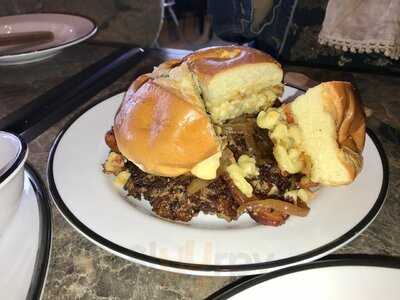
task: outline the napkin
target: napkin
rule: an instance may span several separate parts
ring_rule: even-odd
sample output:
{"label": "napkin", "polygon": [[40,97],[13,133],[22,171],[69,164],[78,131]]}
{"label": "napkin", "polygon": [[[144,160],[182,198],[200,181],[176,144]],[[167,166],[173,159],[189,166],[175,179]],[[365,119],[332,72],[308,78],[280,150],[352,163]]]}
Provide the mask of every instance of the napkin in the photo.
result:
{"label": "napkin", "polygon": [[321,44],[329,45],[341,50],[362,53],[380,52],[393,59],[399,59],[400,55],[400,0],[329,0],[322,28],[318,39]]}

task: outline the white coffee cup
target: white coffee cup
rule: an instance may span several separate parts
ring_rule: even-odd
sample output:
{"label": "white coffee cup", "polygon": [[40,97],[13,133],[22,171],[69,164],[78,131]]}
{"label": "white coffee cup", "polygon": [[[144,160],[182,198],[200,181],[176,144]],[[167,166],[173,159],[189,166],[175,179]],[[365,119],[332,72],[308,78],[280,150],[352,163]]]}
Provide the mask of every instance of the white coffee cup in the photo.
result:
{"label": "white coffee cup", "polygon": [[24,186],[24,165],[28,155],[28,149],[26,143],[18,136],[8,132],[0,131],[0,237],[4,232],[14,216],[14,215],[18,208],[23,190]]}

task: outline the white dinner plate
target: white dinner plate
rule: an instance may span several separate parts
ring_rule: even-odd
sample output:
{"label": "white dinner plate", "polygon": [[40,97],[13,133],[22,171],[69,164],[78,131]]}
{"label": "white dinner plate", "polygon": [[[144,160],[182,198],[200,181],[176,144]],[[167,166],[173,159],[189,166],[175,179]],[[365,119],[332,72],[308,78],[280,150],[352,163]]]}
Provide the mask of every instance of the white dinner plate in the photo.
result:
{"label": "white dinner plate", "polygon": [[26,14],[0,17],[0,34],[5,34],[36,31],[49,31],[53,33],[54,39],[48,42],[31,45],[0,46],[0,65],[23,64],[43,60],[55,55],[65,48],[76,44],[85,41],[96,33],[97,29],[95,23],[87,18],[75,15],[50,13],[37,13],[35,14]]}
{"label": "white dinner plate", "polygon": [[357,255],[344,256],[336,256],[335,258],[287,268],[274,272],[249,278],[245,277],[229,285],[207,298],[206,300],[245,300],[272,299],[291,300],[296,299],[319,300],[341,300],[346,299],[375,300],[379,299],[392,300],[400,299],[400,258]]}
{"label": "white dinner plate", "polygon": [[[334,188],[321,188],[311,206],[310,214],[305,218],[291,216],[285,224],[279,227],[269,227],[258,224],[245,214],[238,220],[229,223],[214,216],[201,214],[188,223],[175,223],[158,218],[152,211],[147,201],[128,200],[114,188],[111,178],[102,173],[102,166],[108,154],[109,150],[104,141],[104,136],[113,123],[113,117],[123,98],[123,94],[118,94],[93,106],[72,120],[61,132],[54,143],[49,157],[48,172],[49,187],[55,204],[63,215],[75,229],[99,246],[115,254],[132,261],[156,268],[188,274],[220,276],[257,274],[290,265],[315,260],[332,252],[350,241],[358,235],[369,225],[378,213],[384,201],[388,183],[388,169],[385,155],[376,137],[368,130],[364,152],[364,167],[355,181],[351,185]],[[290,87],[285,87],[283,100],[302,92]]]}
{"label": "white dinner plate", "polygon": [[40,299],[47,274],[51,245],[51,219],[50,204],[48,200],[47,195],[41,181],[30,166],[25,164],[25,177],[24,188],[20,205],[13,219],[0,239],[0,299],[14,300],[27,299]]}

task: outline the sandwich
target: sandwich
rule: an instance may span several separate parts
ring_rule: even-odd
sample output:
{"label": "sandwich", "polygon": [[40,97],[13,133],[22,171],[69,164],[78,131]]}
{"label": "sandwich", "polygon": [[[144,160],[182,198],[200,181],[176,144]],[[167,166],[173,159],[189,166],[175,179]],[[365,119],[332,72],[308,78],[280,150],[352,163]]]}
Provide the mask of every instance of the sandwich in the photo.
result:
{"label": "sandwich", "polygon": [[[282,105],[278,99],[283,93],[283,72],[279,63],[267,54],[251,48],[235,46],[205,48],[180,59],[164,62],[149,73],[139,76],[129,88],[117,112],[111,130],[106,133],[105,140],[110,149],[109,155],[103,166],[104,172],[115,176],[114,183],[136,199],[144,199],[150,203],[156,215],[169,220],[187,222],[200,213],[211,214],[229,221],[236,220],[246,212],[258,223],[276,226],[283,224],[290,215],[306,216],[309,210],[308,205],[313,196],[313,189],[319,185],[336,185],[347,184],[354,180],[362,165],[361,153],[365,134],[365,124],[360,106],[350,84],[338,82],[325,84],[308,92],[291,103]],[[311,120],[301,112],[313,107],[313,118],[320,118],[322,131],[328,136],[322,141],[331,141],[326,144],[331,173],[325,176],[324,158],[317,157],[312,149],[315,129],[307,125]],[[336,155],[341,158],[331,160]]]}
{"label": "sandwich", "polygon": [[269,136],[274,144],[273,152],[280,169],[289,173],[303,173],[313,182],[328,186],[344,185],[353,182],[363,165],[362,152],[364,147],[366,130],[364,112],[351,84],[347,82],[334,81],[323,83],[309,90],[303,95],[297,98],[293,102],[285,104],[278,108],[272,108],[258,114],[258,125],[269,130]]}

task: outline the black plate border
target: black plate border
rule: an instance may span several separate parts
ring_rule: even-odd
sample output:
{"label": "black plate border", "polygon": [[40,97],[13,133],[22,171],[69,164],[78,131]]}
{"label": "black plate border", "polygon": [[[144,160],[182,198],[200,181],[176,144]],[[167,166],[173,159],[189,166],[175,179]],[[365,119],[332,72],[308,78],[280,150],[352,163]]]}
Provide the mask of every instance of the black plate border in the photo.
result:
{"label": "black plate border", "polygon": [[235,265],[213,265],[186,263],[164,259],[154,257],[134,251],[118,245],[104,238],[83,224],[68,208],[59,194],[54,179],[53,168],[54,156],[58,145],[63,136],[74,122],[85,113],[98,104],[109,99],[109,98],[97,101],[85,109],[74,116],[60,131],[53,143],[49,155],[47,169],[47,178],[50,192],[53,202],[60,212],[67,220],[71,224],[82,234],[90,240],[94,241],[104,248],[120,254],[120,255],[151,264],[175,269],[196,271],[201,272],[217,272],[222,273],[237,272],[254,271],[278,267],[296,263],[311,259],[326,252],[336,248],[345,242],[352,239],[368,225],[377,215],[384,203],[387,193],[389,178],[389,171],[387,157],[379,140],[375,134],[367,127],[367,132],[378,150],[381,160],[383,168],[383,177],[381,189],[376,202],[366,216],[355,226],[350,230],[338,238],[323,246],[301,254],[291,257],[274,261],[249,264]]}
{"label": "black plate border", "polygon": [[14,161],[11,165],[4,173],[0,174],[0,184],[14,172],[20,165],[22,161],[23,161],[28,150],[26,142],[18,135],[10,132],[2,131],[4,132],[15,137],[19,140],[21,146]]}
{"label": "black plate border", "polygon": [[52,222],[51,207],[48,195],[44,184],[37,173],[31,165],[25,163],[25,169],[27,172],[29,180],[37,197],[37,202],[39,210],[40,227],[39,240],[39,247],[37,252],[33,275],[26,299],[29,300],[33,300],[40,299],[45,283],[50,260],[52,235]]}

